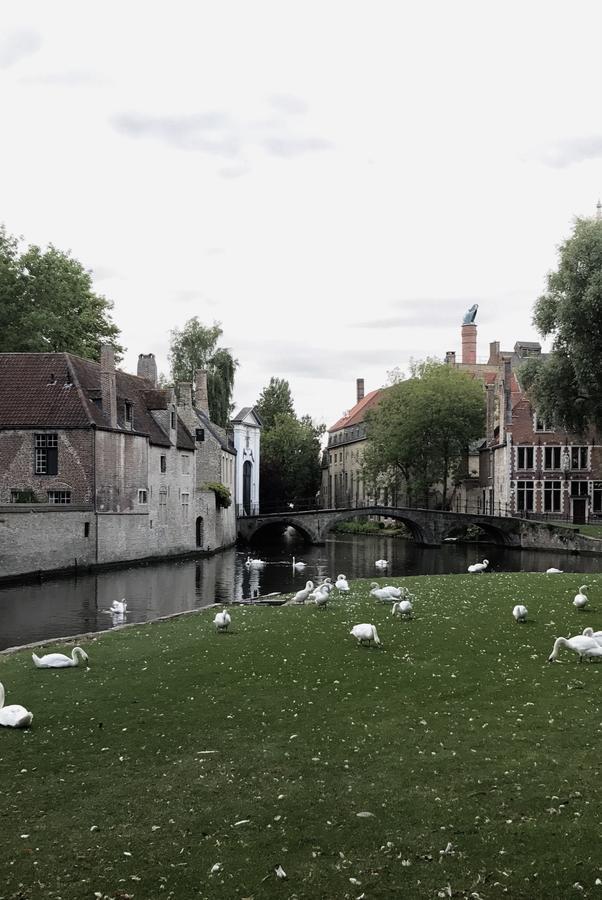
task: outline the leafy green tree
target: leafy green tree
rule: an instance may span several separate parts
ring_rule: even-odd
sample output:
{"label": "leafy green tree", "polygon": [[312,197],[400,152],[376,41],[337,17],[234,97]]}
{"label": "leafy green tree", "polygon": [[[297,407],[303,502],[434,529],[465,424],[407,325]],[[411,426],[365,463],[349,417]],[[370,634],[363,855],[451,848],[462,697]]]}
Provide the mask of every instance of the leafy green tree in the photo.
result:
{"label": "leafy green tree", "polygon": [[110,343],[114,348],[118,359],[124,350],[118,342],[120,331],[111,319],[112,302],[92,291],[92,275],[75,259],[51,245],[44,250],[34,244],[22,249],[20,240],[7,233],[5,226],[0,226],[0,352],[50,352],[67,351],[86,358],[99,359],[101,343]]}
{"label": "leafy green tree", "polygon": [[412,365],[411,376],[390,386],[378,405],[367,417],[367,433],[368,443],[364,459],[365,477],[369,483],[384,484],[383,480],[400,478],[405,482],[410,499],[427,499],[429,489],[435,484],[441,484],[443,508],[447,505],[449,484],[456,476],[469,443],[482,435],[485,423],[485,399],[482,383],[467,373],[433,360]]}
{"label": "leafy green tree", "polygon": [[280,416],[295,416],[290,386],[287,380],[272,376],[268,386],[263,389],[254,408],[260,415],[264,429],[269,430],[275,425],[276,419]]}
{"label": "leafy green tree", "polygon": [[553,337],[552,352],[547,358],[532,357],[521,367],[520,376],[530,398],[542,418],[568,430],[583,433],[589,424],[602,428],[602,250],[602,222],[590,219],[577,219],[571,236],[559,247],[559,262],[557,270],[547,275],[547,291],[535,302],[534,323],[542,337]]}
{"label": "leafy green tree", "polygon": [[231,412],[231,399],[233,391],[235,372],[239,362],[233,358],[230,350],[216,346],[223,333],[220,323],[214,322],[212,326],[206,326],[200,323],[198,317],[192,317],[182,329],[174,328],[170,333],[170,351],[168,356],[171,368],[171,379],[176,384],[183,381],[194,382],[195,370],[200,369],[207,371],[207,382],[209,410],[212,421],[225,428]]}
{"label": "leafy green tree", "polygon": [[320,461],[320,438],[325,429],[323,425],[315,426],[308,415],[299,420],[291,415],[283,415],[278,417],[272,427],[263,431],[261,441],[260,507],[265,510],[286,505],[301,499],[313,498],[319,489],[321,476]]}

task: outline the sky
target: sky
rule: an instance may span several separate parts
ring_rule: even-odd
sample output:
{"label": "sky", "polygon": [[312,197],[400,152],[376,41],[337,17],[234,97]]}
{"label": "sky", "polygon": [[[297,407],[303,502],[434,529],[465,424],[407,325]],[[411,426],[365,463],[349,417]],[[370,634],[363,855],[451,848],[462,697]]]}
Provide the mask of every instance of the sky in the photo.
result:
{"label": "sky", "polygon": [[386,383],[388,370],[407,368],[409,361],[460,350],[460,325],[466,309],[478,302],[478,358],[486,359],[490,340],[510,349],[518,339],[536,341],[531,312],[577,216],[592,216],[602,191],[602,105],[599,98],[602,8],[598,2],[384,0],[239,0],[36,2],[4,2],[0,43],[1,148],[0,222],[27,242],[69,249],[94,275],[95,290],[114,302],[113,316],[127,350],[122,367],[135,373],[138,353],[155,353],[160,371],[167,373],[170,331],[193,317],[223,325],[222,341],[239,362],[234,393],[235,408],[253,404],[272,376],[289,380],[297,413],[332,425],[355,401],[355,378],[363,377],[367,392]]}

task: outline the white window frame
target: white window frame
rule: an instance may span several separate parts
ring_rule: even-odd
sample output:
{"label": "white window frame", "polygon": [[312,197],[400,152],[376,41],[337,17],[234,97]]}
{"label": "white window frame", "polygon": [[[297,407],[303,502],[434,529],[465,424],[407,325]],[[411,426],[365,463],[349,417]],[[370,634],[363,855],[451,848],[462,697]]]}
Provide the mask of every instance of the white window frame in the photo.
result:
{"label": "white window frame", "polygon": [[189,523],[189,506],[190,496],[189,492],[182,492],[181,495],[182,521],[185,523]]}
{"label": "white window frame", "polygon": [[190,475],[190,456],[187,454],[181,454],[181,471],[183,475]]}
{"label": "white window frame", "polygon": [[147,489],[138,489],[138,505],[148,505],[148,493]]}
{"label": "white window frame", "polygon": [[[543,450],[543,469],[546,471],[560,471],[562,466],[562,447],[558,445],[544,445]],[[546,455],[549,450],[553,455],[558,457],[558,465],[547,465],[546,460]]]}
{"label": "white window frame", "polygon": [[[532,445],[516,445],[516,467],[517,471],[532,471],[535,467],[535,454],[536,448]],[[532,460],[530,465],[520,465],[520,460],[521,452],[526,458],[528,455],[528,451],[531,451]]]}
{"label": "white window frame", "polygon": [[58,490],[56,489],[47,491],[47,503],[54,505],[70,505],[72,493],[71,490]]}
{"label": "white window frame", "polygon": [[[557,513],[562,512],[563,504],[563,498],[562,481],[558,479],[551,479],[548,481],[543,481],[543,511],[547,513]],[[555,496],[558,496],[560,501],[558,508],[554,508],[554,503],[552,503],[552,508],[546,508],[546,495],[551,496],[553,501]],[[546,486],[558,486],[556,487],[552,487],[550,491],[546,491]]]}

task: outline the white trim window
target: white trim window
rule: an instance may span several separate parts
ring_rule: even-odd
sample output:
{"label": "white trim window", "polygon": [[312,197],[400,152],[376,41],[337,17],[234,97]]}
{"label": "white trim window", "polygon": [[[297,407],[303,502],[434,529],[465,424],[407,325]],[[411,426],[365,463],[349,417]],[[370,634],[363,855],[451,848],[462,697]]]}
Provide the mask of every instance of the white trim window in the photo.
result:
{"label": "white trim window", "polygon": [[138,504],[142,505],[146,505],[148,501],[148,493],[146,489],[138,489]]}
{"label": "white trim window", "polygon": [[162,487],[159,491],[159,501],[158,516],[160,524],[165,524],[167,521],[167,500],[168,492],[166,487]]}
{"label": "white trim window", "polygon": [[597,514],[602,514],[602,481],[593,481],[592,484],[592,511]]}
{"label": "white trim window", "polygon": [[533,423],[534,431],[539,433],[546,432],[550,432],[554,429],[541,417],[536,412],[533,417]]}
{"label": "white trim window", "polygon": [[544,512],[561,512],[562,508],[562,481],[545,481],[543,486],[544,500]]}
{"label": "white trim window", "polygon": [[190,494],[187,492],[182,492],[181,495],[182,521],[187,524],[189,520],[189,504]]}
{"label": "white trim window", "polygon": [[517,470],[534,470],[534,460],[535,448],[532,446],[516,446],[517,458]]}
{"label": "white trim window", "polygon": [[187,454],[181,454],[181,471],[183,475],[190,475],[190,456]]}
{"label": "white trim window", "polygon": [[51,490],[47,492],[48,504],[67,505],[71,504],[71,491],[67,490]]}
{"label": "white trim window", "polygon": [[517,511],[533,511],[534,507],[534,482],[531,480],[519,480],[517,483]]}
{"label": "white trim window", "polygon": [[570,450],[571,470],[585,470],[589,468],[588,461],[588,446],[571,446]]}
{"label": "white trim window", "polygon": [[559,446],[544,446],[544,470],[561,470],[561,458],[562,448]]}

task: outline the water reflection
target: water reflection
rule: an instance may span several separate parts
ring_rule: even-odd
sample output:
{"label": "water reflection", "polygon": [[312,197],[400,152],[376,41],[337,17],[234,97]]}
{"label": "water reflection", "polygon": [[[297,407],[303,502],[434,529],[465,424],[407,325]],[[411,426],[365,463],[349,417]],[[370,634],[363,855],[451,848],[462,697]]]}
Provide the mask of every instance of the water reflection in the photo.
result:
{"label": "water reflection", "polygon": [[[0,589],[0,648],[71,634],[104,630],[119,623],[108,612],[114,600],[127,599],[126,622],[140,622],[182,611],[278,591],[291,592],[301,589],[307,580],[320,581],[328,574],[335,580],[339,573],[351,578],[465,572],[468,565],[488,557],[491,571],[543,571],[552,565],[568,572],[600,572],[600,558],[530,551],[512,551],[490,544],[473,545],[446,543],[440,548],[420,548],[412,542],[383,536],[336,535],[321,547],[305,547],[293,533],[286,533],[280,542],[261,546],[255,554],[268,562],[262,569],[244,567],[247,552],[231,549],[213,557],[133,567]],[[377,570],[373,564],[379,557],[390,561],[387,570]],[[292,556],[307,564],[302,570],[292,568]]]}

